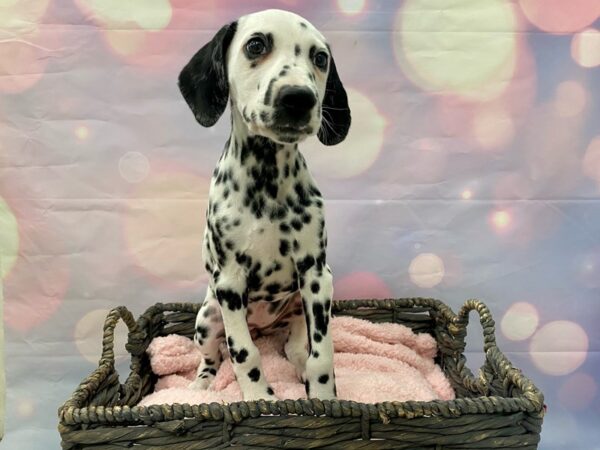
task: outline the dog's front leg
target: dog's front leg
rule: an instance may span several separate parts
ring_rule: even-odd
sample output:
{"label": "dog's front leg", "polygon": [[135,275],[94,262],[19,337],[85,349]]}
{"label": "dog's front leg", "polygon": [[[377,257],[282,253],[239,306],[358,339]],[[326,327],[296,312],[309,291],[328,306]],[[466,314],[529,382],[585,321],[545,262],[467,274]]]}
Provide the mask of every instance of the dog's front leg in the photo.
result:
{"label": "dog's front leg", "polygon": [[311,257],[307,257],[299,267],[300,288],[306,320],[309,346],[309,354],[306,362],[305,381],[306,390],[308,398],[331,399],[337,396],[333,366],[333,344],[329,324],[331,313],[331,304],[333,292],[332,274],[328,266],[317,267]]}
{"label": "dog's front leg", "polygon": [[270,400],[277,400],[272,389],[269,385],[262,369],[259,351],[253,342],[247,325],[247,287],[246,280],[237,272],[221,272],[216,288],[216,296],[221,306],[222,316],[229,352],[236,378],[240,386],[244,400],[248,401],[261,399]]}

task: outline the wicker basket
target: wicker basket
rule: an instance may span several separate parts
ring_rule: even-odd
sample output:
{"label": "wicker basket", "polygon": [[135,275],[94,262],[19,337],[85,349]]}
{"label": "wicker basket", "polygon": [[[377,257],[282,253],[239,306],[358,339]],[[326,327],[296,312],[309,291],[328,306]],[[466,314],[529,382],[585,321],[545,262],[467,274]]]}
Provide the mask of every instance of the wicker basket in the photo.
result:
{"label": "wicker basket", "polygon": [[[230,448],[237,449],[409,449],[413,450],[504,449],[537,449],[544,413],[543,395],[532,382],[511,364],[496,346],[493,320],[487,307],[479,301],[468,300],[457,316],[442,302],[432,299],[413,298],[407,299],[338,301],[333,304],[333,315],[350,315],[372,321],[401,323],[418,332],[428,332],[436,338],[439,348],[437,359],[458,395],[455,401],[362,403],[347,401],[293,400],[246,402],[227,404],[179,404],[136,407],[141,398],[152,391],[157,378],[151,371],[145,350],[154,337],[175,333],[191,337],[198,304],[158,304],[148,309],[136,322],[125,307],[114,308],[107,317],[104,327],[103,350],[98,369],[85,379],[59,410],[59,429],[62,439],[62,448],[71,450],[90,449],[116,450],[125,448],[185,450]],[[464,352],[467,322],[471,310],[478,311],[483,329],[486,360],[476,378],[466,366]],[[131,373],[122,385],[115,367],[113,348],[114,328],[121,318],[130,329],[127,349],[131,354]]]}

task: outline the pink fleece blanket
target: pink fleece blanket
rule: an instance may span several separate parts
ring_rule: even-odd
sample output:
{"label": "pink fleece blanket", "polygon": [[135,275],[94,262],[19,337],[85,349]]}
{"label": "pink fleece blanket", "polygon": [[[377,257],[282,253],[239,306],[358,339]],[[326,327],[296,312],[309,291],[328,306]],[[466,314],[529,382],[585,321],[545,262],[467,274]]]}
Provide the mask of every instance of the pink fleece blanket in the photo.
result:
{"label": "pink fleece blanket", "polygon": [[[331,322],[331,329],[334,345],[334,364],[338,398],[367,403],[413,400],[417,401],[446,400],[454,399],[455,394],[439,366],[435,365],[433,359],[437,351],[436,342],[430,335],[413,333],[408,327],[396,324],[374,324],[365,320],[348,317],[334,317]],[[195,391],[187,388],[201,359],[200,352],[190,339],[177,335],[154,338],[148,349],[153,372],[160,377],[155,387],[155,391],[141,400],[140,405],[183,403],[192,404],[218,402],[232,403],[243,399],[229,359],[224,360],[210,388],[205,391]],[[303,384],[297,378],[294,366],[286,360],[282,350],[286,335],[282,334],[259,338],[255,342],[260,351],[264,374],[279,399],[293,399],[306,398]]]}

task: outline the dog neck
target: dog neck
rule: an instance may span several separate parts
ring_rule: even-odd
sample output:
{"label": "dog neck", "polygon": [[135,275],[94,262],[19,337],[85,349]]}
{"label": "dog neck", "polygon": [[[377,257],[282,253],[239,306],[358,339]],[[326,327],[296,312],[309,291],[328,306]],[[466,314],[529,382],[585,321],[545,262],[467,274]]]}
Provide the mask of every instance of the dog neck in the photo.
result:
{"label": "dog neck", "polygon": [[264,190],[268,197],[281,201],[285,199],[288,192],[293,189],[297,182],[305,179],[308,172],[304,158],[298,149],[298,143],[281,144],[263,136],[252,134],[239,114],[233,113],[232,118],[232,129],[230,137],[218,164],[215,174],[228,172],[231,178],[241,183],[253,186],[258,190]]}

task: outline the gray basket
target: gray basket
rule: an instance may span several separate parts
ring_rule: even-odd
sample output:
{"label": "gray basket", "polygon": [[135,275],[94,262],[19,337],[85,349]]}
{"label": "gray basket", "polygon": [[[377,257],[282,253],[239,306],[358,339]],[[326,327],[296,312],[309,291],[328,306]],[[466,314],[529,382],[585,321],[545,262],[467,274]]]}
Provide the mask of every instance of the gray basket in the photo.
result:
{"label": "gray basket", "polygon": [[[543,395],[536,386],[508,361],[496,345],[493,320],[487,307],[478,300],[468,300],[457,316],[442,302],[434,299],[412,298],[402,299],[333,301],[333,315],[349,315],[374,322],[389,322],[405,324],[417,332],[426,332],[435,337],[439,348],[437,360],[456,392],[457,398],[453,401],[361,403],[350,401],[292,400],[201,404],[197,405],[179,404],[142,407],[134,405],[152,391],[157,378],[151,371],[146,349],[154,337],[176,333],[189,337],[193,335],[196,312],[201,305],[188,303],[158,304],[148,309],[136,322],[126,307],[115,308],[109,314],[104,325],[103,350],[98,369],[83,381],[68,400],[59,409],[59,430],[64,450],[94,449],[119,450],[124,448],[186,450],[215,449],[400,449],[423,450],[512,449],[535,450],[538,446],[544,413]],[[477,311],[483,328],[485,362],[476,378],[467,367],[464,354],[466,331],[470,311]],[[113,347],[115,326],[121,318],[130,329],[127,350],[131,355],[131,371],[126,381],[121,384],[115,366]]]}

